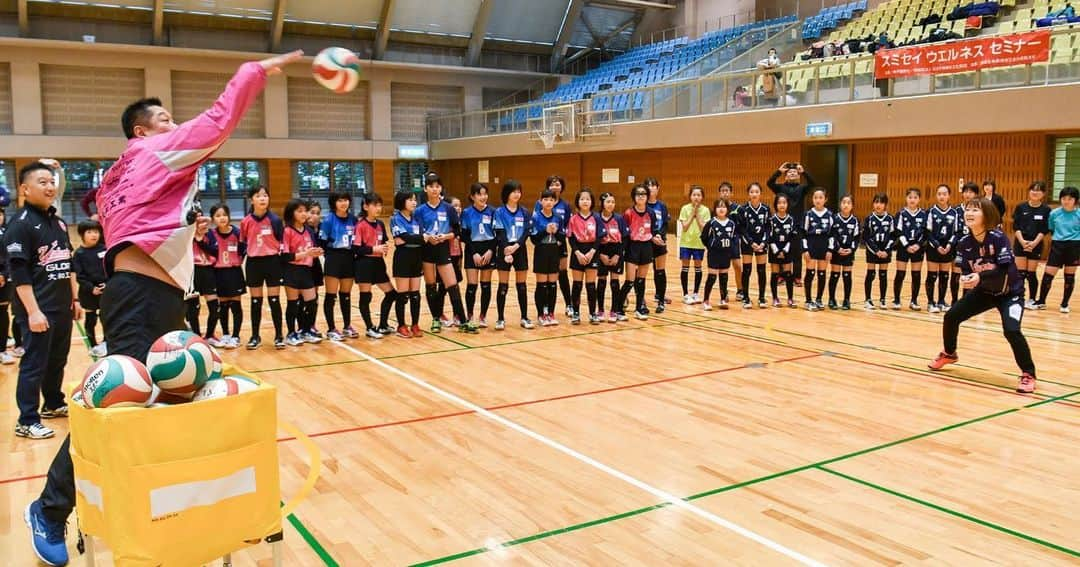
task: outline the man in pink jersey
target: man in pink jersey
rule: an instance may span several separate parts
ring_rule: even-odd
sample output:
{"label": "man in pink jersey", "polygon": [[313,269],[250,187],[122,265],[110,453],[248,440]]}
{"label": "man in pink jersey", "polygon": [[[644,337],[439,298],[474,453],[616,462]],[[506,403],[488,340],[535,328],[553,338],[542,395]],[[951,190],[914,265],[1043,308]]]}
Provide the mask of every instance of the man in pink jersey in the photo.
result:
{"label": "man in pink jersey", "polygon": [[[227,140],[266,83],[267,76],[281,71],[280,67],[301,59],[302,50],[242,65],[210,109],[179,126],[157,98],[144,99],[127,106],[121,120],[128,143],[124,152],[104,177],[96,201],[108,247],[105,259],[108,282],[102,298],[104,328],[109,329],[110,354],[122,354],[144,361],[154,340],[167,332],[185,328],[184,293],[191,287],[194,268],[192,242],[196,229],[205,230],[209,222],[197,204],[196,170]],[[69,559],[65,540],[66,523],[75,503],[74,476],[68,438],[64,441],[51,466],[42,495],[28,506],[24,517],[32,532],[32,542],[36,555],[48,565],[66,565]]]}

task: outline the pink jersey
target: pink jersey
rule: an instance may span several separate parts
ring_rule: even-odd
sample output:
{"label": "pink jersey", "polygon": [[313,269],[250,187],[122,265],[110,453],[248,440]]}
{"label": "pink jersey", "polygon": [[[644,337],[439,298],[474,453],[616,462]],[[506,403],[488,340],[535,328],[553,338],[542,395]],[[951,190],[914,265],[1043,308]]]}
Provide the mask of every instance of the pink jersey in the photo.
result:
{"label": "pink jersey", "polygon": [[188,290],[193,280],[192,242],[195,230],[193,210],[197,197],[196,175],[198,169],[228,138],[266,84],[266,73],[257,62],[243,64],[213,105],[206,111],[169,132],[149,137],[129,139],[124,152],[103,178],[96,200],[104,231],[104,239],[110,247],[106,260],[107,272],[113,272],[113,255],[128,245],[138,246],[166,271],[178,287]]}
{"label": "pink jersey", "polygon": [[252,213],[242,219],[240,229],[240,239],[247,245],[247,256],[252,257],[259,257],[272,256],[280,254],[282,244],[278,237],[283,238],[285,231],[283,225],[277,216],[271,212],[267,212],[263,217],[259,218]]}
{"label": "pink jersey", "polygon": [[[311,232],[305,229],[298,230],[293,227],[286,227],[285,229],[282,248],[284,253],[298,254],[306,251],[314,247],[314,242]],[[291,264],[311,267],[315,258],[308,256],[307,257],[295,258],[289,262]]]}
{"label": "pink jersey", "polygon": [[214,230],[218,243],[218,254],[214,268],[229,268],[241,266],[244,255],[243,247],[240,242],[240,232],[236,229],[231,227],[229,234],[223,234],[215,228]]}
{"label": "pink jersey", "polygon": [[211,243],[211,236],[208,234],[204,236],[201,242],[193,239],[193,260],[195,266],[212,266],[216,261],[216,257],[203,248],[203,246]]}

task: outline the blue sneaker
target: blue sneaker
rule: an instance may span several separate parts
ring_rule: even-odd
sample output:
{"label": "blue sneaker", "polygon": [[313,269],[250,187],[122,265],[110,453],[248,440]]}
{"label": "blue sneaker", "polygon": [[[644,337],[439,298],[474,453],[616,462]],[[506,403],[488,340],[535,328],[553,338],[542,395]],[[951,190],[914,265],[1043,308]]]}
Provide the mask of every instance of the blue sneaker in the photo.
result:
{"label": "blue sneaker", "polygon": [[24,519],[31,530],[32,546],[38,558],[44,563],[51,566],[62,566],[68,564],[69,558],[65,540],[66,532],[66,524],[55,524],[44,517],[41,506],[40,501],[34,500],[26,509],[24,513]]}

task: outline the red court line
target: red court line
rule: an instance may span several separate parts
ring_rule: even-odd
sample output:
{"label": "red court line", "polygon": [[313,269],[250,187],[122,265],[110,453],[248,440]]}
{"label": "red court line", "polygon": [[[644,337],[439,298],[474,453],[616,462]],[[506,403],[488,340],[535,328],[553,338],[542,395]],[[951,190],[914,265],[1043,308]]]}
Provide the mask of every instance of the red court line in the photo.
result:
{"label": "red court line", "polygon": [[[685,375],[613,387],[539,399],[498,405],[484,408],[489,411],[519,407],[554,401],[576,398],[664,383],[672,382],[714,374],[740,370],[748,368],[750,363],[734,367],[706,371]],[[471,411],[459,411],[449,413],[378,424],[359,426],[311,434],[307,436],[312,438],[359,431],[363,431],[393,426],[410,424],[466,415],[476,413]],[[772,364],[795,361],[822,355],[818,353],[804,356],[765,362],[765,364]],[[295,437],[278,438],[278,442],[295,440]]]}
{"label": "red court line", "polygon": [[20,477],[18,477],[0,480],[0,485],[22,481],[41,479],[46,477],[48,475],[42,474],[35,475]]}

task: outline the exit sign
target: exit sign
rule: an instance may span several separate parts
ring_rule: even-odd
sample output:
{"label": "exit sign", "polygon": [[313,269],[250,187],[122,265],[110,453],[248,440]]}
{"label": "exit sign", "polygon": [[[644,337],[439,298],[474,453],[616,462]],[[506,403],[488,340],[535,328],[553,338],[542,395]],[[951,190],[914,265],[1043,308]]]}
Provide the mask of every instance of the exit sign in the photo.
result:
{"label": "exit sign", "polygon": [[831,122],[823,122],[819,123],[807,123],[805,132],[807,137],[827,137],[832,135],[833,129]]}

